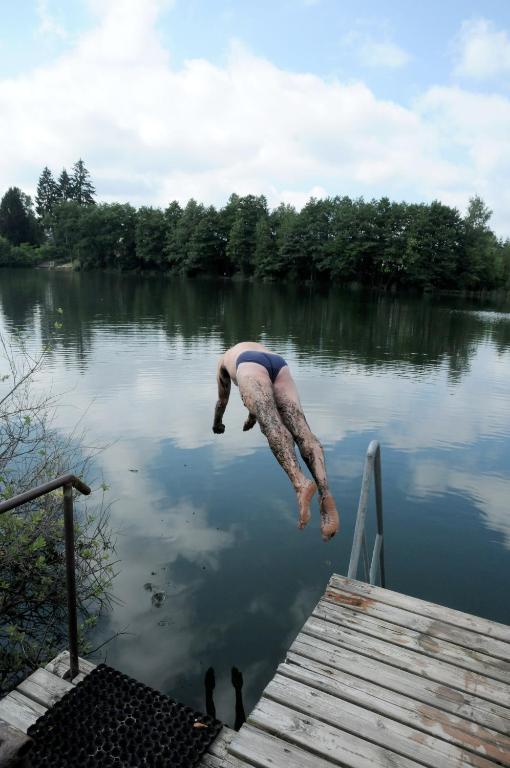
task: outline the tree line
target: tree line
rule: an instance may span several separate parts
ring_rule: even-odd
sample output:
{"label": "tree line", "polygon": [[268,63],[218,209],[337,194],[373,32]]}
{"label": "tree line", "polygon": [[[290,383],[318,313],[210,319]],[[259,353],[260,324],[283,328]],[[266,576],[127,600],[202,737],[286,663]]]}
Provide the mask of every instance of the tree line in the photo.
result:
{"label": "tree line", "polygon": [[56,181],[47,166],[40,175],[34,206],[30,198],[15,186],[7,190],[0,203],[0,265],[29,266],[48,261],[73,262],[76,268],[163,271],[179,275],[236,276],[283,281],[323,280],[389,289],[402,288],[485,289],[510,288],[510,240],[500,240],[489,227],[491,212],[479,196],[471,198],[465,217],[456,210],[437,201],[430,203],[391,202],[387,197],[367,201],[340,195],[323,199],[311,198],[300,211],[284,202],[271,211],[264,196],[233,194],[222,209],[204,205],[192,199],[184,207],[174,200],[164,209],[142,205],[138,210],[129,204],[95,202],[95,189],[83,160],[77,160],[70,174],[64,169]]}

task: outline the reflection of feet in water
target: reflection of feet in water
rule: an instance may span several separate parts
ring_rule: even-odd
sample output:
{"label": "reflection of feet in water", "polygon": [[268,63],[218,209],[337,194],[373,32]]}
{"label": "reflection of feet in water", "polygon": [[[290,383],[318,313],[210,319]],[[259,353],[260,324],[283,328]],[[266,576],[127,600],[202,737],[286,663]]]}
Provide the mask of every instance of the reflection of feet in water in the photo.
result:
{"label": "reflection of feet in water", "polygon": [[215,686],[215,675],[213,667],[209,667],[206,672],[204,681],[206,697],[206,713],[212,717],[216,717],[216,712],[213,697],[213,693]]}
{"label": "reflection of feet in water", "polygon": [[[235,720],[234,727],[238,731],[246,720],[242,696],[243,676],[237,667],[232,667],[231,674],[231,681],[235,691]],[[216,717],[216,711],[213,697],[213,693],[215,686],[215,675],[213,667],[209,667],[206,672],[204,680],[206,699],[206,711],[209,716]]]}
{"label": "reflection of feet in water", "polygon": [[243,678],[242,674],[236,667],[232,667],[231,676],[231,681],[233,686],[236,691],[241,691],[243,686]]}
{"label": "reflection of feet in water", "polygon": [[238,731],[246,720],[246,718],[242,696],[243,678],[242,674],[236,667],[232,667],[231,674],[231,678],[232,684],[235,690],[235,718],[234,729]]}
{"label": "reflection of feet in water", "polygon": [[317,489],[317,487],[315,483],[311,481],[307,481],[305,485],[300,489],[296,491],[298,500],[299,513],[298,528],[302,529],[307,525],[311,518],[310,505],[312,498]]}
{"label": "reflection of feet in water", "polygon": [[332,496],[328,494],[323,496],[320,500],[320,508],[321,520],[320,525],[323,541],[329,541],[335,534],[339,527],[339,516],[337,511],[335,502]]}

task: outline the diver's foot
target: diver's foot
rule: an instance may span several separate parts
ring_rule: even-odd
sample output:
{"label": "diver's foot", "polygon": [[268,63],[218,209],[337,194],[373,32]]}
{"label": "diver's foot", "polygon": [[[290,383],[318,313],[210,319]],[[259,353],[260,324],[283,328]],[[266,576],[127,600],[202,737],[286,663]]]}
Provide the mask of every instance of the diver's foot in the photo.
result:
{"label": "diver's foot", "polygon": [[336,533],[339,527],[339,517],[335,502],[331,495],[326,495],[321,497],[319,505],[321,518],[320,524],[322,537],[324,541],[329,541]]}
{"label": "diver's foot", "polygon": [[315,483],[311,481],[307,481],[300,489],[296,491],[298,500],[299,513],[298,528],[302,529],[307,525],[311,518],[310,505],[312,498],[318,488]]}
{"label": "diver's foot", "polygon": [[231,671],[231,681],[233,686],[236,691],[242,691],[243,685],[243,676],[239,669],[234,666]]}

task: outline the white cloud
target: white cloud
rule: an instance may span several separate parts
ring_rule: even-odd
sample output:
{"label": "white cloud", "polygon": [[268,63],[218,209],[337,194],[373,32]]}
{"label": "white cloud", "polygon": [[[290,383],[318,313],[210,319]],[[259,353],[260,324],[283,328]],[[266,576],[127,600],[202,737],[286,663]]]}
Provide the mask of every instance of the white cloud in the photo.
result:
{"label": "white cloud", "polygon": [[506,30],[499,30],[489,21],[483,18],[464,22],[456,42],[457,56],[457,61],[455,69],[456,74],[481,80],[499,75],[510,73],[510,38]]}
{"label": "white cloud", "polygon": [[[83,34],[74,47],[50,65],[9,80],[0,80],[0,140],[10,151],[0,155],[0,189],[15,183],[32,192],[44,164],[58,171],[83,156],[103,199],[165,205],[174,198],[184,201],[193,196],[207,203],[222,204],[231,192],[265,194],[272,206],[284,200],[300,205],[312,194],[388,195],[396,199],[440,199],[463,208],[472,194],[480,193],[495,212],[495,223],[502,235],[510,233],[508,200],[502,198],[501,174],[507,162],[510,101],[505,97],[491,98],[454,88],[432,89],[409,108],[379,98],[362,82],[347,83],[283,70],[234,42],[223,67],[202,59],[189,60],[180,70],[172,66],[169,52],[161,45],[156,23],[162,3],[136,0],[92,2],[98,17],[94,29]],[[459,124],[459,104],[467,124]],[[33,189],[27,189],[26,179],[32,179]]]}
{"label": "white cloud", "polygon": [[509,513],[510,481],[496,474],[469,472],[462,468],[453,467],[445,463],[441,464],[434,461],[425,461],[421,460],[415,463],[412,481],[413,496],[425,498],[435,494],[445,494],[452,491],[464,497],[468,497],[480,511],[485,525],[492,530],[502,534],[504,546],[510,550],[510,518]]}

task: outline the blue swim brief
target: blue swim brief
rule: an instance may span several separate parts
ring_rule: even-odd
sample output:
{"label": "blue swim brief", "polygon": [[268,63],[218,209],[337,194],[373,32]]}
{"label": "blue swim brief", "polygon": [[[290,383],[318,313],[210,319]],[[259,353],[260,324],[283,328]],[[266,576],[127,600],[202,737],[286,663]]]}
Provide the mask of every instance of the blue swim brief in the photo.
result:
{"label": "blue swim brief", "polygon": [[248,351],[241,352],[236,361],[236,370],[241,363],[249,362],[258,364],[264,367],[268,372],[271,382],[274,383],[275,379],[282,368],[287,365],[286,361],[280,356],[276,354],[253,350],[246,350]]}

